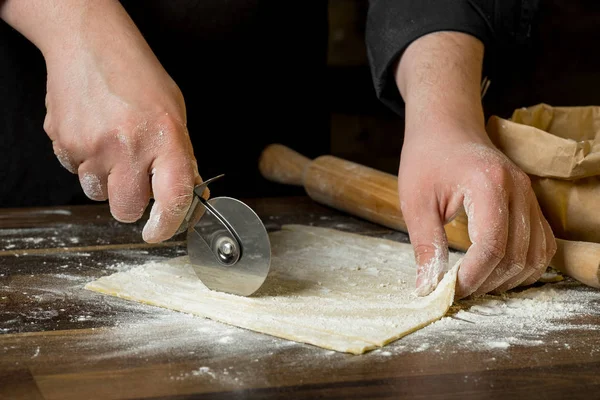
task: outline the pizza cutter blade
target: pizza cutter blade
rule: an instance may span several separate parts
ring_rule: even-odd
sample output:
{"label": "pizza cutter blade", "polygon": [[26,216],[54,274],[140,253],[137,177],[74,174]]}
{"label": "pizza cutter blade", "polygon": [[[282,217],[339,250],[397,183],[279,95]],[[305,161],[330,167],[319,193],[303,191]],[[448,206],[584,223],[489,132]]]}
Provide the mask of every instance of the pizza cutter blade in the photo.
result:
{"label": "pizza cutter blade", "polygon": [[229,197],[217,197],[206,201],[202,196],[208,184],[224,175],[221,175],[206,181],[195,187],[193,203],[178,233],[187,230],[187,249],[189,258],[196,274],[203,284],[212,290],[245,296],[250,296],[262,286],[269,272],[271,259],[271,250],[269,236],[261,220],[251,208],[239,200]]}

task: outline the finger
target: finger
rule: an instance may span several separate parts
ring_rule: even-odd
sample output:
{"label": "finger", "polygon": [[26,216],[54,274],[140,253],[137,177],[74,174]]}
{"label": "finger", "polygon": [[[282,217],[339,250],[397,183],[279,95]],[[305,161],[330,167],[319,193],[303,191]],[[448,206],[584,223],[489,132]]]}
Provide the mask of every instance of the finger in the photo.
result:
{"label": "finger", "polygon": [[128,165],[121,163],[114,167],[110,172],[107,181],[108,194],[111,213],[116,220],[127,223],[134,222],[140,219],[150,199],[150,192],[149,177],[146,169],[133,164]]}
{"label": "finger", "polygon": [[517,193],[511,197],[509,205],[509,222],[507,242],[505,255],[481,286],[474,293],[475,296],[491,292],[517,276],[524,271],[526,264],[530,238],[530,217],[529,202],[526,201],[526,195]]}
{"label": "finger", "polygon": [[543,266],[545,267],[540,268],[532,273],[529,277],[522,282],[519,286],[528,286],[533,284],[537,282],[547,270],[547,266]]}
{"label": "finger", "polygon": [[531,277],[535,278],[534,282],[542,275],[546,268],[546,236],[535,201],[535,196],[531,190],[529,196],[530,222],[530,237],[525,266],[524,270],[498,287],[494,292],[501,293],[511,289],[521,284]]}
{"label": "finger", "polygon": [[64,148],[58,145],[59,142],[53,141],[53,150],[55,155],[62,166],[71,173],[76,174],[78,170],[78,163],[73,155],[68,151]]}
{"label": "finger", "polygon": [[547,269],[551,262],[556,252],[557,248],[555,237],[549,224],[545,218],[542,212],[536,199],[534,203],[538,213],[542,229],[544,234],[545,248],[544,258],[543,265],[537,273],[533,274],[523,282],[523,285],[530,285],[538,281]]}
{"label": "finger", "polygon": [[402,213],[406,222],[411,244],[414,250],[417,265],[416,294],[420,296],[426,296],[434,290],[443,277],[444,273],[448,271],[448,249],[447,240],[436,202],[434,197],[430,202],[413,202],[411,206],[406,206],[402,207]]}
{"label": "finger", "polygon": [[80,184],[86,196],[92,200],[99,201],[103,201],[108,199],[107,174],[102,172],[102,168],[89,161],[86,161],[79,166],[78,173]]}
{"label": "finger", "polygon": [[468,226],[469,236],[472,244],[467,251],[459,270],[456,294],[456,298],[464,298],[477,291],[503,259],[506,252],[509,225],[508,212],[508,196],[504,190],[484,190],[466,192],[464,196],[464,207],[468,217]]}
{"label": "finger", "polygon": [[[195,178],[196,176],[194,186],[198,185],[202,183],[202,180],[199,174],[197,164],[194,160],[193,167],[193,171]],[[210,197],[210,189],[207,187],[205,187],[202,196],[207,201]],[[150,191],[150,198],[154,200],[154,196],[153,191],[151,186]]]}
{"label": "finger", "polygon": [[202,181],[194,167],[195,161],[186,154],[173,156],[165,155],[154,162],[152,172],[152,191],[155,200],[151,210],[149,218],[142,232],[143,238],[147,243],[154,243],[166,240],[173,236],[181,224],[191,204],[194,186]]}

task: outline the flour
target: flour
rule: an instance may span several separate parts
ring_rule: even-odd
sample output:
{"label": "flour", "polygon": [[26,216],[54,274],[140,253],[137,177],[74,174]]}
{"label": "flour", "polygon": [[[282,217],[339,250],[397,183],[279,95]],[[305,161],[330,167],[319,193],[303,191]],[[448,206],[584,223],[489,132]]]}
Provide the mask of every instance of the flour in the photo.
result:
{"label": "flour", "polygon": [[204,375],[208,375],[212,377],[213,378],[215,378],[215,374],[211,370],[209,367],[200,367],[199,369],[195,370],[194,370],[190,373],[195,376]]}
{"label": "flour", "polygon": [[102,183],[98,175],[88,172],[83,174],[80,180],[81,186],[83,190],[87,197],[93,200],[102,200],[103,195],[104,191],[103,188]]}
{"label": "flour", "polygon": [[163,210],[160,206],[158,201],[156,201],[151,209],[149,218],[144,227],[142,234],[145,241],[151,241],[158,232],[161,227],[162,214]]}
{"label": "flour", "polygon": [[[244,377],[254,373],[248,366],[232,365],[222,367],[218,360],[237,359],[241,353],[253,363],[269,363],[272,357],[276,356],[302,368],[308,368],[316,363],[352,363],[355,357],[366,357],[384,360],[412,353],[434,353],[440,357],[450,357],[459,352],[490,352],[494,355],[486,359],[492,364],[514,347],[542,347],[550,344],[570,350],[569,337],[565,335],[560,344],[550,337],[552,333],[573,330],[598,330],[597,326],[574,321],[578,317],[600,314],[596,306],[600,300],[600,291],[567,280],[501,296],[489,296],[456,303],[444,318],[382,348],[360,356],[348,355],[235,327],[188,314],[111,297],[97,295],[76,287],[69,293],[83,301],[93,301],[103,309],[116,312],[102,316],[90,315],[91,320],[102,317],[102,323],[113,325],[107,328],[96,328],[91,335],[82,335],[72,349],[91,363],[110,360],[164,360],[165,356],[175,360],[185,360],[185,366],[175,370],[169,379],[176,381],[193,381],[211,380],[243,386]],[[138,265],[115,262],[110,270],[126,271]],[[55,314],[39,311],[36,317],[47,318]],[[65,284],[72,285],[77,280],[64,280]],[[74,318],[86,315],[75,313]]]}
{"label": "flour", "polygon": [[[343,352],[359,354],[385,344],[443,316],[452,301],[458,265],[446,274],[434,292],[425,298],[414,297],[412,287],[400,288],[396,283],[399,277],[414,283],[415,268],[411,245],[347,233],[337,230],[296,225],[286,225],[282,231],[271,233],[272,253],[269,280],[256,295],[248,298],[208,290],[198,279],[187,257],[176,258],[166,262],[150,263],[89,282],[84,288],[97,292],[194,314],[251,330]],[[387,251],[379,251],[379,245],[384,245]],[[233,275],[222,279],[236,279]]]}
{"label": "flour", "polygon": [[[396,353],[423,351],[423,347],[433,350],[449,350],[453,352],[468,350],[473,351],[503,351],[514,346],[542,346],[550,344],[548,336],[556,332],[578,330],[600,331],[600,326],[582,323],[577,320],[587,316],[600,316],[600,309],[596,306],[600,300],[600,291],[566,280],[558,283],[549,283],[542,286],[499,296],[486,295],[480,298],[456,303],[445,317],[414,333],[396,346],[389,346]],[[420,347],[414,348],[413,342],[421,343]]]}
{"label": "flour", "polygon": [[303,346],[298,343],[268,336],[223,324],[184,313],[174,312],[155,307],[132,303],[130,311],[125,318],[117,320],[114,328],[98,328],[93,335],[82,337],[76,346],[78,352],[90,352],[87,356],[92,361],[111,359],[121,359],[125,357],[142,358],[164,357],[165,354],[199,360],[215,352],[224,357],[242,353],[268,353],[292,346]]}
{"label": "flour", "polygon": [[78,171],[77,170],[73,164],[69,152],[61,148],[55,148],[55,154],[58,160],[63,167],[70,172],[74,174]]}
{"label": "flour", "polygon": [[449,269],[448,256],[448,249],[444,244],[441,235],[436,235],[436,239],[434,245],[435,250],[433,255],[428,262],[421,267],[417,276],[417,281],[419,285],[416,289],[414,293],[419,296],[425,296],[432,292]]}
{"label": "flour", "polygon": [[[183,313],[107,296],[99,296],[83,289],[83,285],[94,277],[80,275],[90,268],[80,268],[80,262],[67,260],[56,264],[54,272],[44,276],[43,280],[25,278],[17,283],[30,300],[25,315],[3,314],[2,301],[9,301],[3,290],[3,274],[0,275],[0,333],[16,333],[26,322],[29,327],[62,320],[75,321],[77,328],[91,328],[93,333],[79,336],[69,351],[77,352],[87,363],[155,360],[185,362],[173,370],[170,380],[213,380],[242,386],[246,376],[256,376],[256,370],[235,364],[218,365],[242,355],[248,359],[248,365],[270,364],[275,357],[299,368],[309,368],[317,363],[353,364],[357,362],[357,357],[378,359],[384,362],[389,359],[433,354],[437,357],[452,357],[459,352],[486,353],[485,360],[491,363],[504,357],[510,357],[512,350],[517,347],[548,348],[576,351],[576,344],[568,332],[597,331],[600,327],[590,323],[588,317],[600,317],[600,291],[586,287],[569,279],[501,296],[489,296],[456,302],[444,318],[381,348],[360,356],[348,355],[235,327]],[[89,259],[89,255],[83,260],[105,274],[132,269],[151,259],[147,250],[119,250],[116,254],[127,254],[126,261]],[[372,268],[368,260],[381,257],[365,250],[365,256],[351,259],[357,270]],[[40,361],[49,355],[49,348],[36,346],[26,353]],[[415,284],[399,276],[390,283],[400,287]],[[558,281],[556,273],[548,273],[543,278]],[[382,277],[365,274],[381,284]],[[310,250],[298,249],[298,253],[309,256]],[[70,308],[64,308],[64,299],[69,299]],[[333,268],[343,281],[342,270]],[[333,249],[332,257],[344,256]],[[353,282],[353,287],[366,284]],[[592,352],[600,349],[592,346]]]}
{"label": "flour", "polygon": [[[525,290],[520,289],[501,296],[488,295],[473,299],[457,301],[444,318],[385,346],[384,351],[390,352],[392,356],[409,352],[432,352],[449,353],[466,350],[504,352],[514,346],[543,346],[556,338],[552,333],[570,330],[599,330],[596,325],[577,322],[573,319],[588,316],[600,316],[595,304],[600,302],[600,292],[569,280],[556,283],[549,283]],[[388,279],[384,272],[391,267],[388,263],[377,264],[378,274],[373,274],[373,259],[382,258],[381,253],[356,243],[351,253],[347,247],[331,242],[326,245],[330,259],[321,258],[316,262],[323,267],[323,274],[327,269],[339,277],[334,284],[311,275],[315,282],[314,290],[323,296],[323,289],[339,290],[356,273],[362,273],[360,280],[351,280],[351,287],[367,286],[386,310],[396,303],[393,293],[401,286],[406,286],[407,279],[398,280],[400,270],[396,267],[398,263],[410,262],[413,253],[407,252],[405,259],[395,258],[393,266],[397,274],[395,280]],[[201,327],[194,327],[195,321],[208,321],[198,316],[175,322],[173,326],[190,326],[191,331],[175,333],[169,328],[168,337],[179,337],[183,342],[198,343],[192,338],[197,330],[208,342],[207,346],[248,351],[247,345],[267,345],[267,349],[273,346],[272,342],[252,342],[249,337],[257,338],[256,333],[222,324],[223,329],[207,331]],[[275,255],[287,260],[314,260],[313,254],[316,249],[313,245],[290,248],[283,254]],[[375,313],[370,316],[371,321],[378,320],[381,328],[393,328],[397,321],[379,319]],[[287,292],[278,293],[284,286],[270,286],[263,295],[274,296],[286,296]],[[156,273],[149,264],[148,269],[138,268],[136,281],[149,278],[143,274]],[[107,269],[119,271],[130,271],[132,267],[125,264],[116,264]],[[272,270],[271,278],[277,280],[286,279],[278,270]],[[305,349],[306,345],[279,339],[279,348],[282,342]],[[337,267],[334,260],[344,260],[344,268]],[[389,293],[371,287],[391,288]],[[549,272],[548,277],[555,280],[557,274]],[[370,259],[362,255],[362,251],[370,253]],[[351,296],[349,291],[345,298],[349,301]],[[302,321],[303,315],[298,315],[298,321]],[[160,264],[163,271],[168,266]],[[381,351],[372,353],[380,356]],[[259,334],[269,339],[273,337]],[[304,282],[308,275],[299,281]],[[145,340],[143,346],[149,346]],[[136,348],[130,345],[128,349]]]}
{"label": "flour", "polygon": [[[75,236],[69,237],[59,234],[60,231],[53,229],[39,231],[44,236],[24,236],[20,237],[16,236],[11,237],[7,237],[10,233],[5,230],[0,231],[0,250],[9,250],[19,248],[20,250],[53,247],[66,247],[71,245],[80,243],[79,237]],[[36,232],[27,231],[28,235]],[[21,235],[25,233],[25,231],[20,231]]]}
{"label": "flour", "polygon": [[[198,377],[207,376],[213,379],[217,379],[216,373],[208,367],[201,367],[193,371],[181,373],[178,375],[169,377],[172,380],[183,380],[187,378],[194,377]],[[226,377],[231,373],[230,369],[234,367],[229,367],[231,368],[226,368],[221,371],[221,376]],[[237,382],[240,378],[236,377],[232,379]]]}

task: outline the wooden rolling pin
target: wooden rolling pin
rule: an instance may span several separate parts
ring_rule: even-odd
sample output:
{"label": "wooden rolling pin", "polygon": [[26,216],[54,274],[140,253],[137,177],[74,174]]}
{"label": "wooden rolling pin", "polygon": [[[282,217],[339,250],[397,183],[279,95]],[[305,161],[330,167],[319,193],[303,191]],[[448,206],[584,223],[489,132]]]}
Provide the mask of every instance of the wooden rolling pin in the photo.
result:
{"label": "wooden rolling pin", "polygon": [[[312,160],[283,145],[273,143],[264,149],[259,160],[259,170],[266,179],[283,184],[303,186],[309,197],[320,203],[392,229],[407,233],[407,227],[400,210],[397,181],[397,176],[390,174],[359,164],[329,155],[324,155]],[[557,239],[557,251],[550,265],[565,274],[591,287],[600,288],[600,243],[570,241]],[[463,212],[445,226],[449,246],[455,250],[466,251],[471,244],[467,228],[467,215]]]}

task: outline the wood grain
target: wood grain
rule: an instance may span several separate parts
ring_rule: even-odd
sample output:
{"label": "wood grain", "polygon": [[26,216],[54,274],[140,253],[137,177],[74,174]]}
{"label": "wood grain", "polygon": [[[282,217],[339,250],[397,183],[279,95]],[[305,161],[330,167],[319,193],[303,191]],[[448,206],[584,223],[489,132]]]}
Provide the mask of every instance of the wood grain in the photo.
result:
{"label": "wood grain", "polygon": [[279,144],[274,144],[264,149],[259,160],[259,169],[262,175],[275,182],[285,184],[302,186],[304,181],[304,173],[306,166],[310,163],[310,159],[287,147]]}
{"label": "wood grain", "polygon": [[557,239],[557,251],[552,261],[552,266],[569,276],[592,287],[600,288],[600,244],[588,242],[570,241]]}
{"label": "wood grain", "polygon": [[129,250],[136,249],[142,249],[166,247],[181,246],[185,244],[185,241],[168,241],[170,242],[152,243],[140,243],[118,244],[97,245],[89,246],[72,246],[51,248],[31,249],[5,250],[0,250],[0,257],[7,256],[38,255],[47,255],[57,253],[65,253],[84,252],[108,250],[114,250],[125,249]]}
{"label": "wood grain", "polygon": [[[61,237],[77,236],[81,242],[90,243],[103,231],[113,229],[121,234],[108,238],[101,249],[85,253],[79,251],[0,257],[0,398],[47,399],[276,399],[351,398],[418,399],[545,398],[595,398],[600,382],[600,339],[596,330],[550,331],[540,346],[513,346],[505,350],[479,350],[440,341],[434,349],[385,355],[376,352],[358,356],[328,352],[312,346],[290,343],[286,341],[149,306],[132,304],[125,300],[104,297],[81,289],[85,283],[115,271],[110,265],[133,264],[181,255],[185,246],[135,247],[143,242],[137,227],[130,224],[117,225],[108,218],[99,224],[95,216],[108,210],[102,205],[86,209],[70,207],[73,218],[66,223],[63,215],[44,216],[42,223]],[[272,231],[288,223],[310,224],[405,241],[406,234],[349,215],[315,202],[307,197],[245,200]],[[26,241],[27,234],[39,235],[40,216],[23,211],[0,210],[0,248],[15,244],[19,250],[51,243]],[[579,325],[600,326],[600,316],[573,315]],[[409,336],[403,343],[419,344],[419,340]],[[4,227],[1,222],[9,220],[11,228]],[[86,227],[96,222],[96,230]],[[57,311],[47,317],[44,312]]]}

